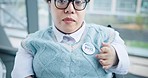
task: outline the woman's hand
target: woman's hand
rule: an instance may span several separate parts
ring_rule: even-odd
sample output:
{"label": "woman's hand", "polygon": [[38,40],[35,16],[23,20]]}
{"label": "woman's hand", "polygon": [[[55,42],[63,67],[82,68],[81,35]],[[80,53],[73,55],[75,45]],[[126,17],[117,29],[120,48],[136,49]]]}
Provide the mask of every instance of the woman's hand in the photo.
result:
{"label": "woman's hand", "polygon": [[104,69],[108,69],[113,66],[117,65],[119,60],[118,59],[115,49],[114,50],[113,46],[110,45],[112,44],[106,43],[102,43],[102,47],[103,46],[100,50],[100,54],[97,54],[96,56],[99,60],[100,63]]}

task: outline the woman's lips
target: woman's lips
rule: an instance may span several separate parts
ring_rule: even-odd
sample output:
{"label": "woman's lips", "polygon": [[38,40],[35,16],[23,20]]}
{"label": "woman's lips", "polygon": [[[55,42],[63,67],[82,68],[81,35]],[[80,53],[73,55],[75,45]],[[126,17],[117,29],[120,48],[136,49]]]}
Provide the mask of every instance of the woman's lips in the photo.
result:
{"label": "woman's lips", "polygon": [[71,18],[66,17],[66,18],[63,19],[62,21],[63,21],[67,24],[69,24],[73,22],[75,22],[75,20]]}

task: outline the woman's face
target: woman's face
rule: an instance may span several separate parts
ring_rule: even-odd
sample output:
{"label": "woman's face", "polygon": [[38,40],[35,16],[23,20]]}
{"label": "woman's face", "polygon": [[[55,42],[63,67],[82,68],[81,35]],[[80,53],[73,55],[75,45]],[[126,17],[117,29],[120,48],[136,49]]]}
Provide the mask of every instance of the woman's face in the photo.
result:
{"label": "woman's face", "polygon": [[72,2],[71,1],[66,9],[62,9],[62,10],[57,8],[55,5],[54,1],[56,0],[52,0],[48,2],[49,4],[50,10],[54,24],[56,27],[57,28],[61,31],[65,33],[72,33],[79,29],[83,23],[85,15],[85,9],[80,11],[74,9]]}

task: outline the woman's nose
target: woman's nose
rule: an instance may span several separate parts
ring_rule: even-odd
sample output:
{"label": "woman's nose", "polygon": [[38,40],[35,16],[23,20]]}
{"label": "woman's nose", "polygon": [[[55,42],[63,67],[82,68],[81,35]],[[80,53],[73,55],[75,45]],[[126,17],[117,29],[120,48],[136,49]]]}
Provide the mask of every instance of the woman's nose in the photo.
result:
{"label": "woman's nose", "polygon": [[74,14],[75,12],[74,6],[73,5],[71,1],[68,6],[65,10],[64,12],[70,14]]}

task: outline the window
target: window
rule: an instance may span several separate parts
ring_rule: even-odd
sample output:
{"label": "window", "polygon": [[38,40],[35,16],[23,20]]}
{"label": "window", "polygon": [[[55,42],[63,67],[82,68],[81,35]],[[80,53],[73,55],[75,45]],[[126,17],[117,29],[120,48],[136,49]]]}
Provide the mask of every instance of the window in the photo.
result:
{"label": "window", "polygon": [[148,0],[142,0],[141,11],[143,13],[148,13]]}
{"label": "window", "polygon": [[117,0],[117,6],[116,10],[119,12],[127,12],[132,13],[136,12],[136,10],[137,0]]}
{"label": "window", "polygon": [[111,4],[112,0],[94,0],[94,10],[101,11],[110,11],[111,9]]}
{"label": "window", "polygon": [[[1,25],[4,29],[10,40],[11,42],[13,40],[14,42],[15,43],[17,43],[17,40],[15,40],[15,41],[12,39],[17,38],[15,37],[19,38],[23,38],[26,37],[27,33],[26,31],[27,27],[26,15],[26,11],[25,0],[0,0],[0,27]],[[13,45],[13,46],[17,47],[14,45]]]}
{"label": "window", "polygon": [[[26,29],[26,24],[27,26],[26,22],[26,18],[25,5],[24,3],[26,3],[22,0],[19,1],[15,0],[11,0],[11,2],[7,2],[4,0],[5,1],[2,0],[0,3],[0,18],[1,16],[0,20],[1,19],[0,21],[2,26],[15,28]],[[17,14],[17,18],[16,16]]]}

